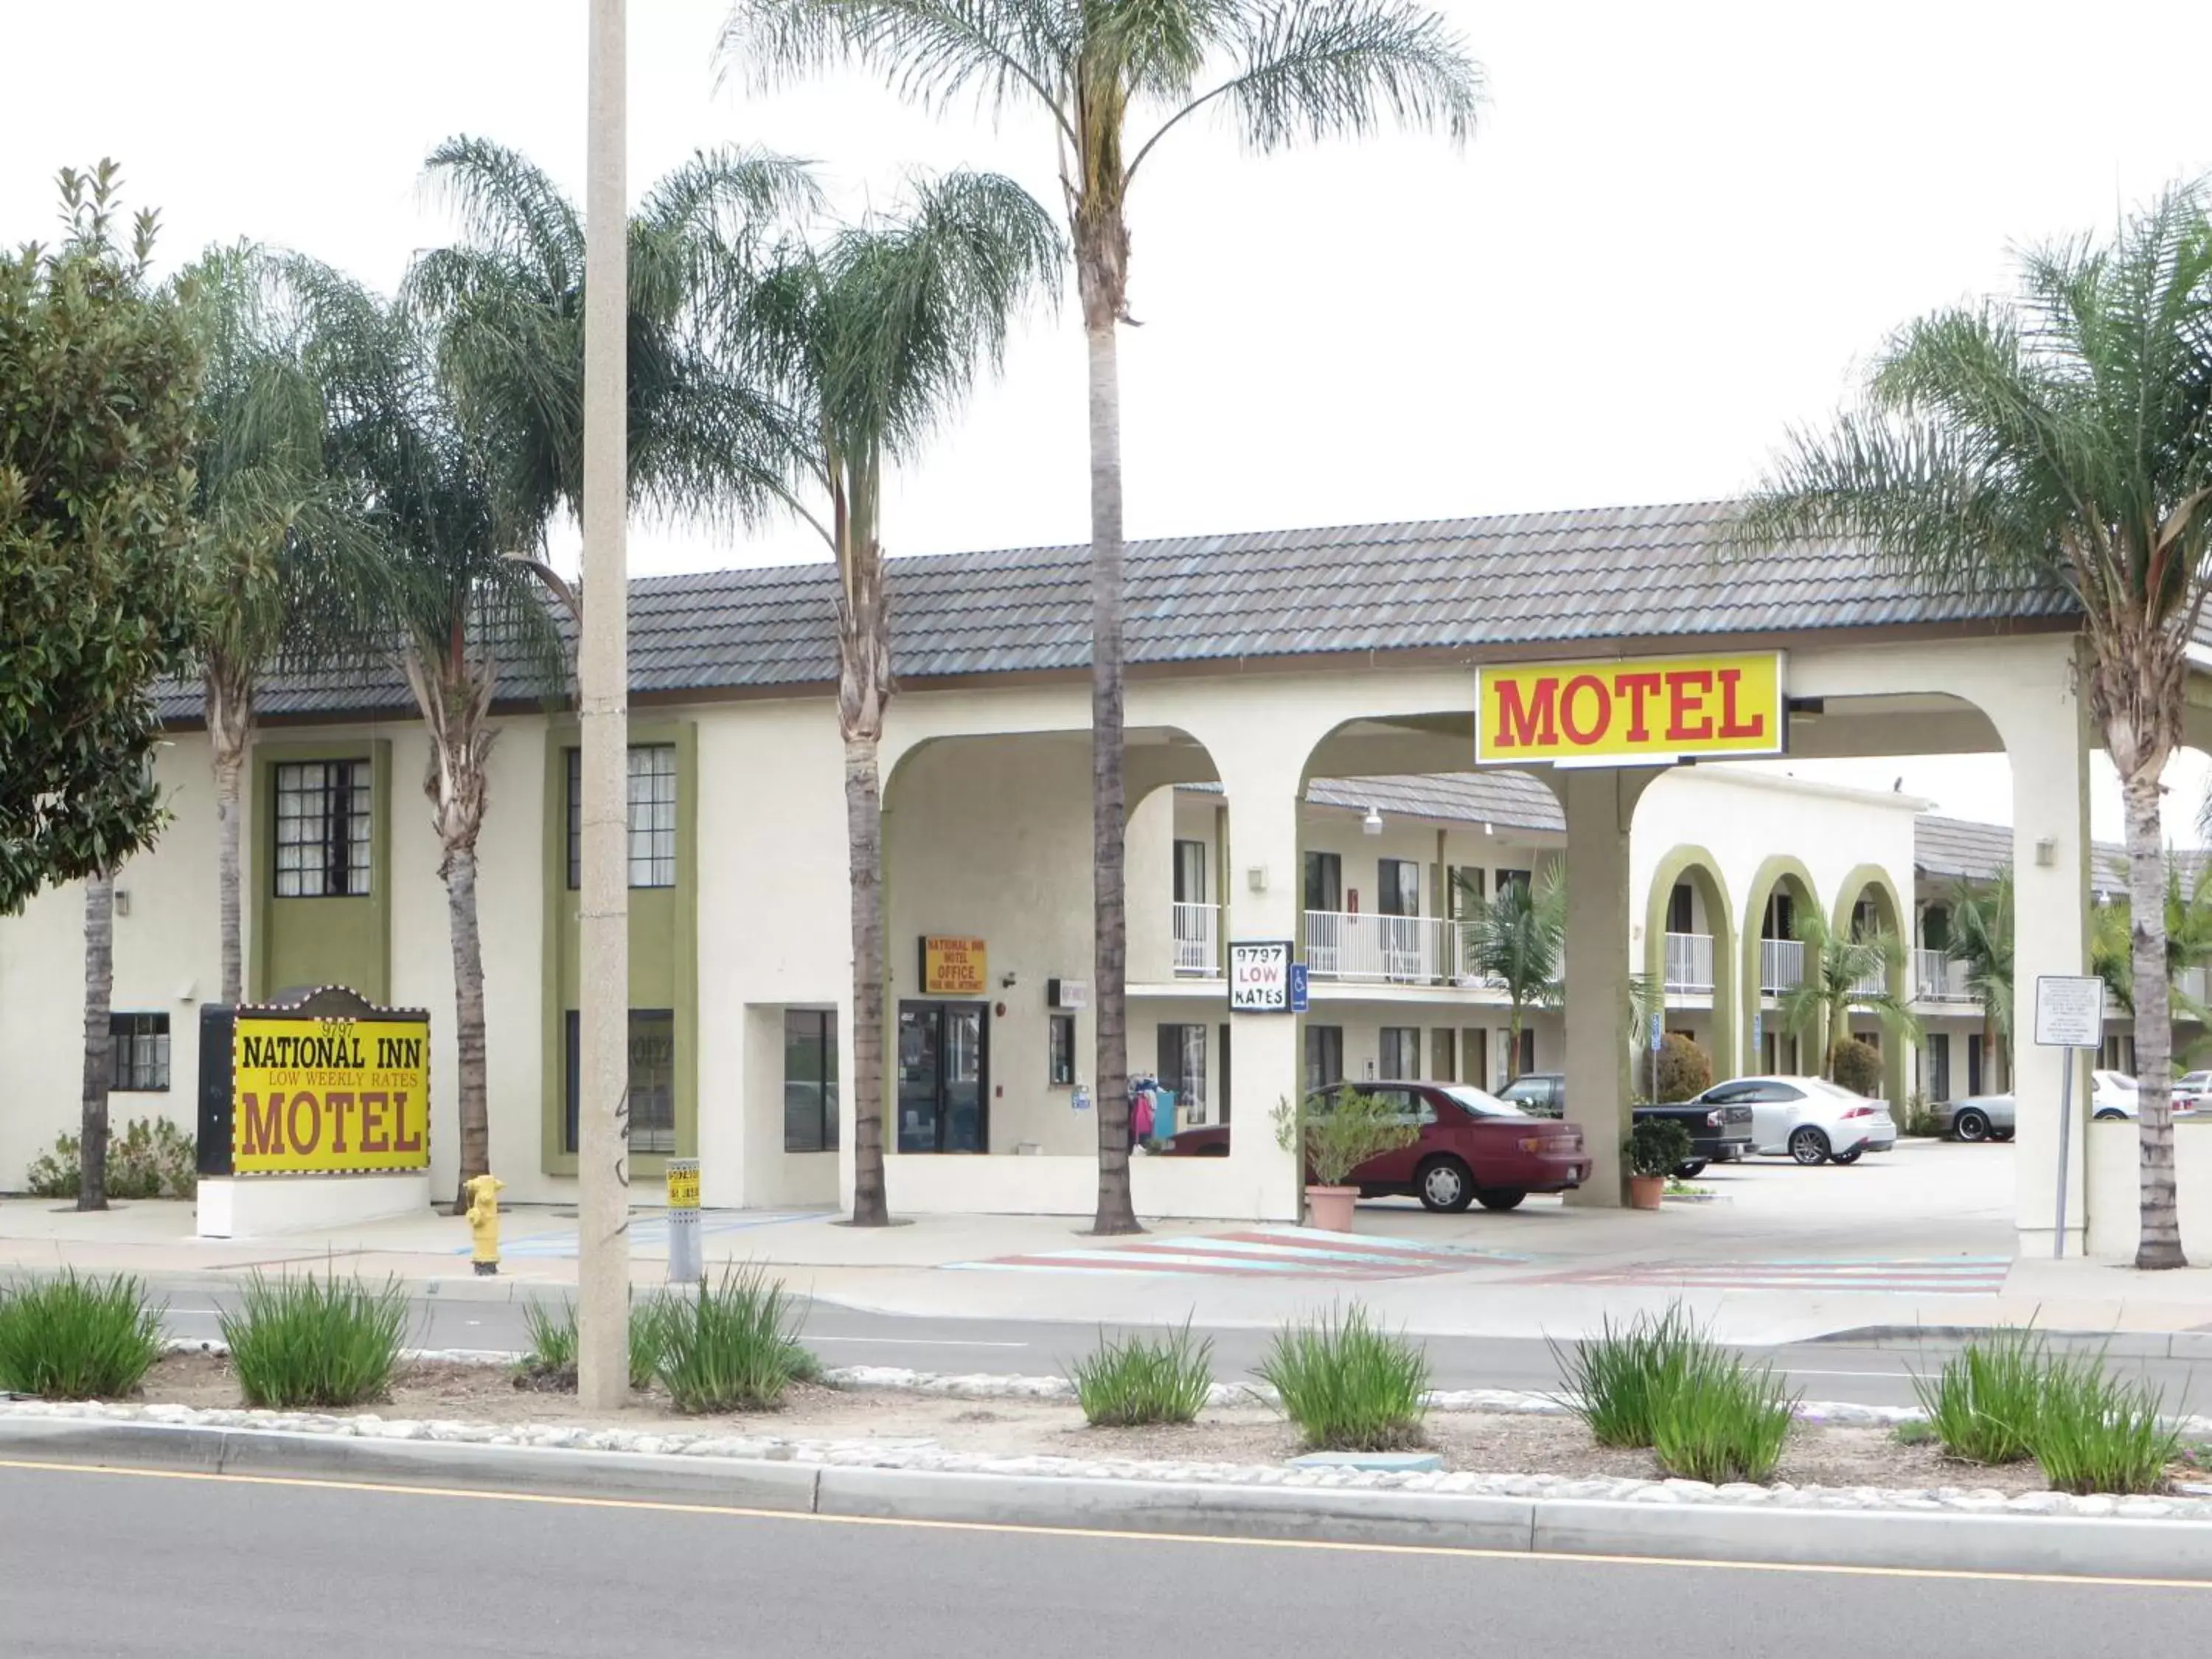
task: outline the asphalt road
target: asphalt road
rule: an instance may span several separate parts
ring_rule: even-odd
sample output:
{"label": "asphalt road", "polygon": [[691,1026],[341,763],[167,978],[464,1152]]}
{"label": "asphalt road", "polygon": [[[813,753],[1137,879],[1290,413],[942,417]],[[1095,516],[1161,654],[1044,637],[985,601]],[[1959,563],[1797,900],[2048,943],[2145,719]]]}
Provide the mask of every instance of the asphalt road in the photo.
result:
{"label": "asphalt road", "polygon": [[201,1659],[299,1653],[334,1659],[457,1652],[601,1659],[611,1655],[898,1656],[900,1659],[1109,1659],[1201,1653],[1212,1659],[1278,1659],[1284,1654],[1459,1651],[1632,1653],[1650,1659],[1790,1653],[1793,1659],[1857,1659],[1869,1651],[2012,1659],[2024,1654],[2191,1651],[2212,1610],[2212,1588],[1694,1566],[775,1518],[708,1511],[0,1466],[0,1627],[9,1659]]}
{"label": "asphalt road", "polygon": [[[823,1302],[808,1304],[803,1339],[830,1365],[882,1364],[943,1372],[1054,1373],[1097,1343],[1096,1325],[927,1318],[860,1312]],[[1932,1341],[1922,1347],[1880,1347],[1830,1341],[1746,1352],[1776,1363],[1806,1398],[1898,1406],[1914,1404],[1911,1375],[1937,1369],[1954,1345]],[[1425,1339],[1435,1388],[1553,1389],[1561,1380],[1548,1345],[1539,1340],[1431,1335]],[[521,1352],[527,1345],[523,1309],[515,1303],[429,1297],[416,1300],[413,1342],[418,1346]],[[2172,1408],[2212,1411],[2212,1362],[2114,1358],[2114,1370],[2147,1376],[2159,1386]],[[1248,1376],[1267,1351],[1271,1334],[1262,1328],[1213,1329],[1215,1375],[1225,1380]],[[217,1335],[217,1309],[226,1292],[169,1291],[168,1327],[179,1337],[208,1338]]]}

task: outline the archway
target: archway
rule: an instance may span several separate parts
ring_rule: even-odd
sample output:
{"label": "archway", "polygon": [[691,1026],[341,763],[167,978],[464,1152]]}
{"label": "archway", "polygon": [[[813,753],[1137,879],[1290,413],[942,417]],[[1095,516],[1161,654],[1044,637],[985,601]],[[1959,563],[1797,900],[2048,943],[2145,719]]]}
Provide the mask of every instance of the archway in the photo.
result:
{"label": "archway", "polygon": [[1656,865],[1647,901],[1643,970],[1650,984],[1662,994],[1666,1008],[1694,1012],[1702,1003],[1710,1006],[1711,1025],[1708,1049],[1717,1081],[1736,1074],[1735,1007],[1736,926],[1719,860],[1705,847],[1684,844],[1671,848]]}
{"label": "archway", "polygon": [[[1906,921],[1908,913],[1888,872],[1878,864],[1860,864],[1847,874],[1838,890],[1830,923],[1836,932],[1849,937],[1866,922],[1898,942],[1899,951],[1886,972],[1887,991],[1901,1006],[1909,1007],[1911,999],[1911,949],[1914,940]],[[1885,1094],[1896,1115],[1905,1112],[1910,1084],[1911,1038],[1901,1033],[1893,1034],[1885,1030],[1881,1034]]]}
{"label": "archway", "polygon": [[[1742,947],[1743,1070],[1751,1073],[1802,1070],[1802,1059],[1784,1065],[1790,1035],[1768,1024],[1765,1004],[1802,980],[1802,948],[1795,933],[1797,915],[1818,911],[1817,886],[1807,865],[1795,854],[1774,854],[1759,866],[1747,894]],[[1771,1043],[1775,1052],[1771,1061],[1767,1051]]]}

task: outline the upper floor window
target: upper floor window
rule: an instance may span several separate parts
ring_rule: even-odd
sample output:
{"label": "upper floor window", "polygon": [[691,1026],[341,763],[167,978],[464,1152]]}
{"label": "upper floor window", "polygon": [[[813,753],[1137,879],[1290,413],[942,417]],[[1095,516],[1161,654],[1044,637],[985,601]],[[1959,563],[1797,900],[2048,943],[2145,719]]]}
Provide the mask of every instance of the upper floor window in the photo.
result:
{"label": "upper floor window", "polygon": [[280,897],[357,896],[369,893],[371,863],[371,764],[365,759],[279,763],[272,770],[276,803],[275,895]]}
{"label": "upper floor window", "polygon": [[[673,888],[676,884],[676,824],[678,760],[674,744],[632,745],[628,753],[628,846],[629,885],[633,888]],[[568,780],[567,805],[568,887],[580,890],[581,870],[581,800],[580,750],[567,750]]]}
{"label": "upper floor window", "polygon": [[111,1018],[112,1089],[118,1091],[167,1091],[170,1087],[170,1024],[167,1013],[112,1013]]}

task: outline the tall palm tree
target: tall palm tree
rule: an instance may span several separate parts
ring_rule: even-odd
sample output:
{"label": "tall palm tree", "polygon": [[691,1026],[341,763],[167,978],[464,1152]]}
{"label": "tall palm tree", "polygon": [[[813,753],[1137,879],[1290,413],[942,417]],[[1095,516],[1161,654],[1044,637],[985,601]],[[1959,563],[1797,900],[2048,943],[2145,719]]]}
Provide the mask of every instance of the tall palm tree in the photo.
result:
{"label": "tall palm tree", "polygon": [[856,1224],[887,1224],[883,1131],[885,960],[882,900],[882,815],[878,751],[884,713],[894,690],[882,531],[882,483],[886,460],[908,459],[964,398],[981,367],[1000,368],[1011,320],[1027,304],[1055,291],[1063,253],[1051,220],[1018,185],[995,175],[958,173],[915,186],[913,204],[902,215],[871,219],[838,232],[823,247],[792,244],[737,316],[744,355],[783,395],[811,442],[794,459],[805,494],[827,503],[827,520],[801,507],[837,565],[838,718],[843,743],[851,892]]}
{"label": "tall palm tree", "polygon": [[[2212,861],[2200,856],[2186,859],[2169,849],[2166,855],[2163,894],[2166,984],[2171,1005],[2170,1018],[2207,1023],[2206,1004],[2185,989],[2184,975],[2212,963]],[[2115,1003],[2137,1021],[2136,1041],[2139,1066],[2142,1044],[2141,1012],[2136,996],[2130,901],[2124,896],[2100,905],[2092,918],[2091,958],[2093,969],[2104,979]]]}
{"label": "tall palm tree", "polygon": [[2131,948],[2139,1006],[2141,1268],[2184,1266],[2175,1194],[2161,877],[2160,775],[2180,739],[2189,654],[2212,580],[2212,236],[2201,189],[2182,186],[2126,220],[2108,244],[2085,240],[2022,254],[2018,298],[1920,318],[1891,339],[1874,363],[1864,408],[1844,414],[1832,434],[1800,435],[1781,458],[1741,526],[1747,540],[1766,544],[1802,536],[1854,538],[1937,589],[2056,586],[2078,605],[2087,650],[2082,690],[2124,786],[2133,921]]}
{"label": "tall palm tree", "polygon": [[483,963],[477,902],[477,845],[488,804],[488,765],[497,733],[489,719],[504,667],[515,668],[524,692],[546,696],[559,688],[562,648],[535,574],[501,552],[495,483],[435,367],[434,342],[409,307],[385,301],[328,268],[295,259],[287,275],[301,298],[306,331],[303,361],[325,394],[326,465],[351,488],[358,514],[380,539],[383,562],[364,647],[385,652],[405,679],[425,723],[429,751],[423,786],[441,849],[455,981],[460,1182],[489,1170]]}
{"label": "tall palm tree", "polygon": [[1967,988],[1980,1004],[1984,1018],[1984,1077],[1994,1078],[1993,1058],[2002,1051],[2009,1076],[2012,1054],[2014,994],[2014,884],[2012,866],[2006,863],[1987,884],[1956,884],[1948,899],[1949,932],[1945,951],[1948,959],[1964,964]]}
{"label": "tall palm tree", "polygon": [[722,31],[717,58],[769,82],[852,59],[880,74],[901,94],[936,105],[972,88],[997,110],[1019,106],[1045,116],[1052,128],[1087,343],[1091,467],[1096,1071],[1099,1146],[1098,1233],[1137,1231],[1129,1189],[1126,1037],[1125,793],[1123,769],[1123,514],[1116,329],[1129,318],[1127,198],[1135,179],[1164,137],[1201,111],[1225,117],[1248,146],[1265,153],[1302,139],[1367,134],[1387,117],[1413,129],[1443,129],[1457,142],[1470,131],[1481,91],[1480,73],[1443,17],[1402,0],[737,0]]}
{"label": "tall palm tree", "polygon": [[286,301],[282,261],[251,244],[210,249],[171,285],[204,356],[193,506],[196,642],[216,793],[221,1000],[234,1006],[242,999],[240,782],[252,738],[254,687],[262,671],[281,658],[296,664],[326,659],[360,632],[363,599],[374,590],[374,556],[346,501],[344,486],[323,469],[323,399],[302,363],[297,316]]}
{"label": "tall palm tree", "polygon": [[[1521,880],[1501,882],[1494,896],[1486,899],[1474,884],[1457,872],[1459,909],[1467,921],[1462,934],[1465,972],[1502,988],[1509,997],[1507,1082],[1521,1076],[1521,1037],[1527,1012],[1531,1007],[1556,1006],[1563,998],[1563,958],[1566,927],[1566,895],[1561,868],[1555,863],[1534,883]],[[1632,980],[1632,1004],[1638,993]]]}
{"label": "tall palm tree", "polygon": [[1805,970],[1799,982],[1778,994],[1777,1010],[1785,1029],[1800,1040],[1816,1042],[1822,1055],[1821,1076],[1834,1080],[1837,1051],[1851,1037],[1850,1016],[1855,1011],[1874,1014],[1895,1042],[1917,1040],[1919,1028],[1905,1001],[1887,989],[1892,973],[1905,963],[1904,946],[1895,935],[1881,928],[1844,930],[1832,926],[1816,911],[1808,909],[1799,915],[1795,931],[1804,949]]}

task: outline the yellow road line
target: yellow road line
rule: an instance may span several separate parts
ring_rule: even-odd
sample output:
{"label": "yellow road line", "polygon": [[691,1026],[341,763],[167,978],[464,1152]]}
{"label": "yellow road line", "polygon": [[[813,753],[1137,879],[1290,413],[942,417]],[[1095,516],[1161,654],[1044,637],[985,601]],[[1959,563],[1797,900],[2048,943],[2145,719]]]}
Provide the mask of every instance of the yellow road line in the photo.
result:
{"label": "yellow road line", "polygon": [[836,1516],[732,1505],[508,1492],[377,1482],[0,1459],[0,1470],[250,1486],[861,1527],[884,1527],[1030,1536],[1420,1557],[1449,1557],[1523,1562],[2040,1584],[2062,1586],[2212,1590],[2212,1580],[2087,1576],[2008,1571],[1688,1559],[1644,1555],[1546,1553],[1476,1547],[1259,1538],[1229,1535],[896,1517]]}

